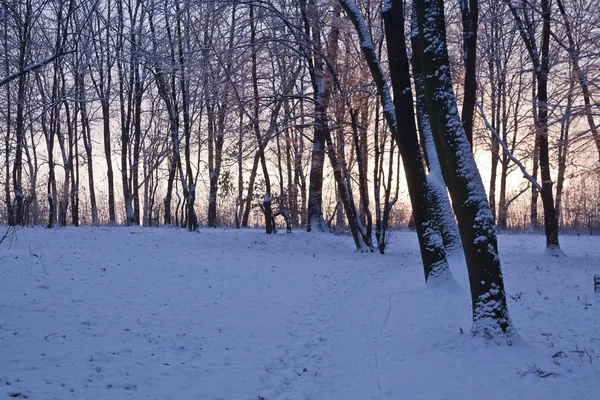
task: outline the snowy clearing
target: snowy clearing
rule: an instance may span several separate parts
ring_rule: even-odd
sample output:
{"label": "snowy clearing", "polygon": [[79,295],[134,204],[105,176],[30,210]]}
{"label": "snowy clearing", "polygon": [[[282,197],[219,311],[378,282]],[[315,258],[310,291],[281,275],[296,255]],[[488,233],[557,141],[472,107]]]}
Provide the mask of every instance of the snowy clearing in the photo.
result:
{"label": "snowy clearing", "polygon": [[456,282],[436,286],[424,285],[416,237],[413,232],[394,232],[388,255],[355,253],[350,237],[301,232],[268,236],[257,230],[202,229],[198,234],[170,228],[80,228],[53,229],[25,228],[0,246],[0,398],[59,399],[324,399],[492,399],[598,399],[600,391],[600,294],[593,293],[593,275],[600,273],[600,238],[592,236],[561,236],[562,247],[568,258],[543,255],[545,237],[536,235],[500,235],[499,241],[510,311],[521,338],[510,348],[470,337],[470,306],[466,269],[460,257],[453,257],[452,267]]}

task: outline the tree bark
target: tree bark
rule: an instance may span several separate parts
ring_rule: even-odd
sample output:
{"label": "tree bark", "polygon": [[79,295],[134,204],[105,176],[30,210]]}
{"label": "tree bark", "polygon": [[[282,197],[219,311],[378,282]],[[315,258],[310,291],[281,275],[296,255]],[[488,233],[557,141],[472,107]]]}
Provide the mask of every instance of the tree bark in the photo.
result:
{"label": "tree bark", "polygon": [[435,214],[446,252],[453,253],[461,250],[461,240],[459,231],[448,195],[442,172],[442,168],[436,150],[431,125],[431,121],[426,109],[425,98],[425,90],[421,57],[421,46],[419,36],[419,30],[413,2],[413,14],[411,24],[411,41],[413,53],[412,57],[413,77],[414,77],[417,120],[424,157],[429,171],[427,178],[432,203],[435,210]]}
{"label": "tree bark", "polygon": [[503,336],[510,342],[513,331],[512,323],[508,312],[497,244],[496,231],[483,184],[459,115],[453,90],[446,42],[444,8],[444,0],[416,0],[417,18],[419,29],[427,111],[430,117],[437,151],[445,181],[451,194],[453,207],[458,221],[468,272],[471,291],[473,318],[472,332],[490,337]]}
{"label": "tree bark", "polygon": [[466,136],[472,148],[473,146],[473,124],[474,108],[476,99],[477,85],[476,75],[478,19],[479,13],[478,0],[460,0],[462,22],[463,24],[463,54],[465,66],[463,104],[461,117]]}
{"label": "tree bark", "polygon": [[[395,120],[392,126],[391,131],[397,143],[402,159],[408,186],[420,247],[426,281],[432,278],[446,277],[451,276],[440,231],[439,224],[432,198],[432,186],[428,184],[418,139],[418,133],[415,120],[413,99],[410,79],[409,60],[406,47],[405,28],[405,19],[402,2],[398,0],[392,0],[382,13],[389,58],[390,74],[394,95]],[[388,111],[385,102],[384,113]],[[384,95],[383,102],[387,101]]]}

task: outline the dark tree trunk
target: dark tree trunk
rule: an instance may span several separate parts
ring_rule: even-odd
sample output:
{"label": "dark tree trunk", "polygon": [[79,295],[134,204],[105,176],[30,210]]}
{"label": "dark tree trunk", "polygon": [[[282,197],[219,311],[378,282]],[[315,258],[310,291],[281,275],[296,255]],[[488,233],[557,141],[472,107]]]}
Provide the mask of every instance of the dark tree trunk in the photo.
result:
{"label": "dark tree trunk", "polygon": [[365,229],[365,235],[370,238],[372,235],[372,215],[369,208],[368,177],[368,162],[366,130],[365,119],[359,128],[358,116],[359,110],[350,110],[354,142],[357,154],[357,160],[359,172],[359,202],[360,206],[359,215],[359,220]]}
{"label": "dark tree trunk", "polygon": [[324,230],[324,225],[322,208],[323,169],[325,160],[323,126],[327,123],[324,115],[323,107],[319,105],[315,105],[315,116],[313,142],[311,153],[311,165],[309,177],[308,203],[307,216],[307,231],[315,230]]}
{"label": "dark tree trunk", "polygon": [[[106,177],[107,175],[108,197],[108,223],[111,225],[116,224],[114,178],[113,167],[112,163],[111,134],[110,96],[112,88],[112,75],[111,70],[114,65],[114,61],[112,43],[111,30],[115,27],[111,26],[113,4],[111,0],[107,0],[105,12],[99,10],[95,13],[93,21],[98,25],[98,35],[97,40],[92,40],[93,56],[94,61],[90,66],[90,78],[95,89],[96,94],[99,98],[102,115],[103,139],[104,154],[107,166]],[[94,69],[97,73],[97,76],[93,73]]]}
{"label": "dark tree trunk", "polygon": [[[323,218],[322,202],[323,172],[325,158],[326,136],[326,129],[328,134],[329,129],[327,117],[327,112],[331,91],[332,80],[326,78],[326,74],[322,52],[324,51],[321,38],[322,33],[316,20],[316,2],[312,0],[301,0],[300,7],[303,19],[305,36],[312,38],[312,53],[307,51],[306,57],[314,95],[314,104],[313,143],[311,153],[311,164],[309,176],[309,181],[307,215],[307,231],[325,229],[325,222]],[[337,36],[331,35],[334,40],[328,51],[333,52],[334,57],[330,57],[330,62],[334,62],[337,49]]]}
{"label": "dark tree trunk", "polygon": [[235,218],[236,228],[241,228],[242,217],[244,209],[243,192],[244,185],[243,168],[243,144],[244,136],[243,117],[244,113],[240,110],[239,130],[238,134],[237,151],[238,182],[238,192],[236,200],[236,213]]}
{"label": "dark tree trunk", "polygon": [[[298,190],[297,185],[294,179],[294,168],[292,162],[292,153],[293,149],[292,144],[292,128],[288,127],[285,131],[286,168],[287,176],[287,183],[288,203],[287,207],[289,211],[289,216],[290,224],[294,227],[296,227],[298,223]],[[289,111],[287,116],[290,117]]]}
{"label": "dark tree trunk", "polygon": [[[6,122],[5,145],[5,178],[4,183],[5,197],[5,201],[7,209],[7,224],[10,226],[15,226],[16,224],[13,205],[11,198],[10,178],[11,174],[10,166],[11,164],[11,142],[10,138],[12,127],[12,106],[10,85],[8,82],[5,86],[6,92]],[[8,40],[9,35],[8,30],[8,21],[6,21],[4,25],[3,34],[3,45],[4,49],[9,49]],[[4,72],[7,77],[11,73],[8,57],[4,57]],[[4,12],[7,16],[9,6],[7,2],[4,5]]]}
{"label": "dark tree trunk", "polygon": [[546,237],[546,245],[548,249],[559,248],[558,231],[558,227],[552,189],[553,183],[551,178],[548,133],[548,84],[549,62],[549,50],[551,13],[549,0],[541,0],[543,24],[542,37],[541,69],[538,73],[538,99],[537,139],[539,150],[539,163],[541,172],[542,186],[542,190],[541,194],[544,211],[544,221]]}
{"label": "dark tree trunk", "polygon": [[557,182],[555,206],[557,217],[557,223],[560,224],[562,205],[562,194],[564,186],[565,177],[569,152],[569,134],[572,117],[571,115],[573,102],[573,95],[575,83],[575,79],[572,79],[567,96],[567,104],[561,126],[560,136],[558,144],[558,167]]}
{"label": "dark tree trunk", "polygon": [[[490,91],[491,125],[496,132],[500,133],[499,124],[498,106],[500,95],[497,80],[499,79],[496,75],[500,73],[497,69],[496,61],[497,57],[496,51],[498,51],[495,41],[497,39],[495,33],[497,28],[492,25],[492,41],[487,55],[487,62],[488,66]],[[499,161],[499,156],[500,144],[495,134],[491,137],[491,172],[490,177],[489,200],[491,212],[495,219],[496,216],[496,189],[497,169]],[[463,9],[463,25],[464,23],[464,11]],[[463,116],[464,114],[464,106],[463,108]]]}
{"label": "dark tree trunk", "polygon": [[92,219],[92,225],[99,225],[98,209],[96,199],[93,164],[92,147],[92,140],[91,129],[89,121],[85,99],[85,82],[83,73],[78,73],[79,99],[82,100],[79,106],[80,107],[81,125],[84,146],[86,154],[88,181]]}
{"label": "dark tree trunk", "polygon": [[177,15],[176,26],[177,24],[177,36],[179,71],[180,75],[179,80],[179,84],[182,100],[183,122],[183,130],[185,142],[184,147],[184,152],[186,164],[185,173],[188,181],[181,184],[187,187],[187,195],[185,200],[187,219],[186,217],[188,231],[195,231],[197,228],[197,217],[194,206],[195,200],[195,186],[191,160],[191,130],[189,89],[188,84],[185,54],[187,49],[184,50],[184,41],[182,25],[183,14],[178,2],[175,3]]}
{"label": "dark tree trunk", "polygon": [[140,74],[140,67],[137,60],[134,72],[134,78],[135,82],[134,87],[134,119],[133,152],[133,158],[131,168],[131,195],[133,202],[133,224],[140,225],[140,210],[139,179],[139,172],[141,145],[141,135],[142,127],[141,127],[143,91],[143,83]]}
{"label": "dark tree trunk", "polygon": [[[19,75],[17,86],[17,105],[15,125],[15,155],[13,171],[14,208],[15,222],[16,225],[22,225],[23,221],[23,204],[24,196],[22,182],[22,158],[25,130],[24,120],[25,116],[26,86],[26,74]],[[31,2],[28,1],[26,10],[25,23],[23,28],[25,37],[21,39],[19,57],[19,70],[22,72],[26,65],[27,59],[26,52],[29,44],[28,39],[30,26],[31,8]]]}
{"label": "dark tree trunk", "polygon": [[[133,62],[130,63],[129,74],[126,69],[125,59],[126,55],[124,46],[126,41],[125,34],[125,26],[123,4],[122,2],[117,2],[118,6],[117,53],[117,69],[119,80],[119,98],[121,126],[120,139],[121,149],[121,175],[124,205],[125,211],[125,224],[129,226],[135,223],[135,220],[128,172],[129,168],[127,157],[128,156],[130,137],[129,139],[132,117],[132,89],[126,89],[134,87],[133,70]],[[133,25],[130,29],[134,29]]]}
{"label": "dark tree trunk", "polygon": [[394,105],[397,127],[392,131],[398,146],[403,163],[417,231],[426,281],[433,277],[450,274],[443,243],[440,239],[439,225],[432,199],[431,187],[428,183],[422,158],[414,112],[414,106],[410,79],[409,60],[406,47],[405,28],[405,20],[402,2],[398,0],[393,0],[390,6],[383,13],[387,46],[389,57],[390,74],[394,96]]}
{"label": "dark tree trunk", "polygon": [[419,31],[413,2],[413,13],[411,23],[412,64],[415,89],[417,120],[423,152],[429,172],[427,177],[431,198],[445,249],[447,253],[458,252],[461,248],[460,234],[450,202],[442,173],[442,168],[436,150],[432,131],[430,118],[426,110],[423,71],[421,60],[421,47],[419,37]]}
{"label": "dark tree trunk", "polygon": [[461,235],[469,277],[473,310],[473,333],[492,337],[497,335],[504,336],[510,341],[513,331],[507,307],[494,223],[481,178],[473,157],[469,143],[459,116],[453,91],[446,42],[444,8],[443,0],[416,0],[416,7],[419,30],[427,110],[430,116],[434,138],[445,181],[450,192]]}
{"label": "dark tree trunk", "polygon": [[465,66],[463,104],[461,117],[466,136],[471,146],[473,146],[473,119],[477,88],[476,72],[478,16],[479,12],[478,5],[478,0],[460,0],[461,12],[463,27],[463,54]]}
{"label": "dark tree trunk", "polygon": [[173,186],[175,178],[176,170],[176,160],[171,156],[169,159],[169,171],[167,183],[167,191],[165,196],[163,200],[164,212],[164,225],[172,225],[171,204],[173,190]]}
{"label": "dark tree trunk", "polygon": [[110,112],[108,99],[102,99],[101,102],[103,125],[103,132],[104,150],[107,167],[108,198],[109,224],[113,224],[116,223],[115,205],[114,178],[112,162],[111,137],[110,122]]}
{"label": "dark tree trunk", "polygon": [[71,199],[71,222],[73,226],[79,226],[79,185],[80,181],[79,166],[78,137],[79,139],[77,120],[78,109],[78,104],[76,104],[73,114],[73,123],[72,134],[69,135],[69,157],[71,160],[72,169],[71,178],[71,189],[70,193]]}
{"label": "dark tree trunk", "polygon": [[265,193],[263,199],[263,208],[265,223],[265,230],[267,234],[273,233],[273,221],[271,199],[271,187],[269,173],[266,161],[265,149],[268,138],[263,139],[260,134],[259,119],[260,104],[258,84],[257,59],[256,28],[256,24],[254,14],[254,6],[251,2],[249,12],[250,34],[250,41],[252,48],[251,56],[252,64],[252,81],[254,97],[252,123],[257,141],[258,145],[257,151],[259,156],[263,174],[263,178],[265,183]]}
{"label": "dark tree trunk", "polygon": [[247,227],[248,225],[250,212],[252,207],[252,201],[254,194],[254,186],[258,167],[260,159],[260,153],[256,152],[253,160],[253,164],[250,175],[247,195],[244,201],[245,205],[244,210],[242,217],[242,227]]}

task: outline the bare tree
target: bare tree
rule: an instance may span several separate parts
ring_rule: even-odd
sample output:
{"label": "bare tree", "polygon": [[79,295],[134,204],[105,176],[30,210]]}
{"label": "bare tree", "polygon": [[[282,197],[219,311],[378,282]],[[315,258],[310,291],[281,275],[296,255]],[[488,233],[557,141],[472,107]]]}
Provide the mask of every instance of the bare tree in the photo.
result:
{"label": "bare tree", "polygon": [[551,31],[551,12],[549,0],[540,0],[542,21],[541,44],[538,49],[533,23],[529,15],[533,11],[524,6],[520,13],[513,2],[505,1],[513,16],[520,34],[529,54],[537,82],[536,104],[537,108],[537,117],[535,121],[536,131],[536,146],[539,153],[539,167],[541,171],[542,189],[541,194],[544,211],[544,217],[546,240],[546,246],[549,251],[560,251],[558,236],[558,227],[552,189],[553,183],[551,179],[548,132],[548,76],[550,68],[550,60],[549,56]]}

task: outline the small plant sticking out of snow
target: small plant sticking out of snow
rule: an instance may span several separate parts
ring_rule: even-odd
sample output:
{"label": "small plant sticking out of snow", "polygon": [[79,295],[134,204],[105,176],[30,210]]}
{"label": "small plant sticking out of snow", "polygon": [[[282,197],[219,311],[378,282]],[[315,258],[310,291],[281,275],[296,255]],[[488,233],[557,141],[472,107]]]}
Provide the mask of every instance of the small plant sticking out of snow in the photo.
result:
{"label": "small plant sticking out of snow", "polygon": [[580,360],[580,361],[589,360],[589,363],[592,364],[592,356],[588,351],[587,349],[579,349],[578,345],[576,345],[576,350],[569,352],[577,354]]}
{"label": "small plant sticking out of snow", "polygon": [[576,345],[574,350],[566,352],[562,351],[558,351],[552,356],[553,362],[557,365],[561,365],[560,360],[568,358],[568,353],[577,355],[581,363],[588,362],[593,365],[593,358],[591,353],[586,349],[579,349],[578,345]]}
{"label": "small plant sticking out of snow", "polygon": [[531,365],[527,364],[528,369],[524,371],[521,371],[517,370],[517,375],[524,377],[527,375],[531,374],[536,376],[540,378],[546,378],[552,376],[558,376],[558,374],[556,373],[542,370],[541,368],[534,364]]}

